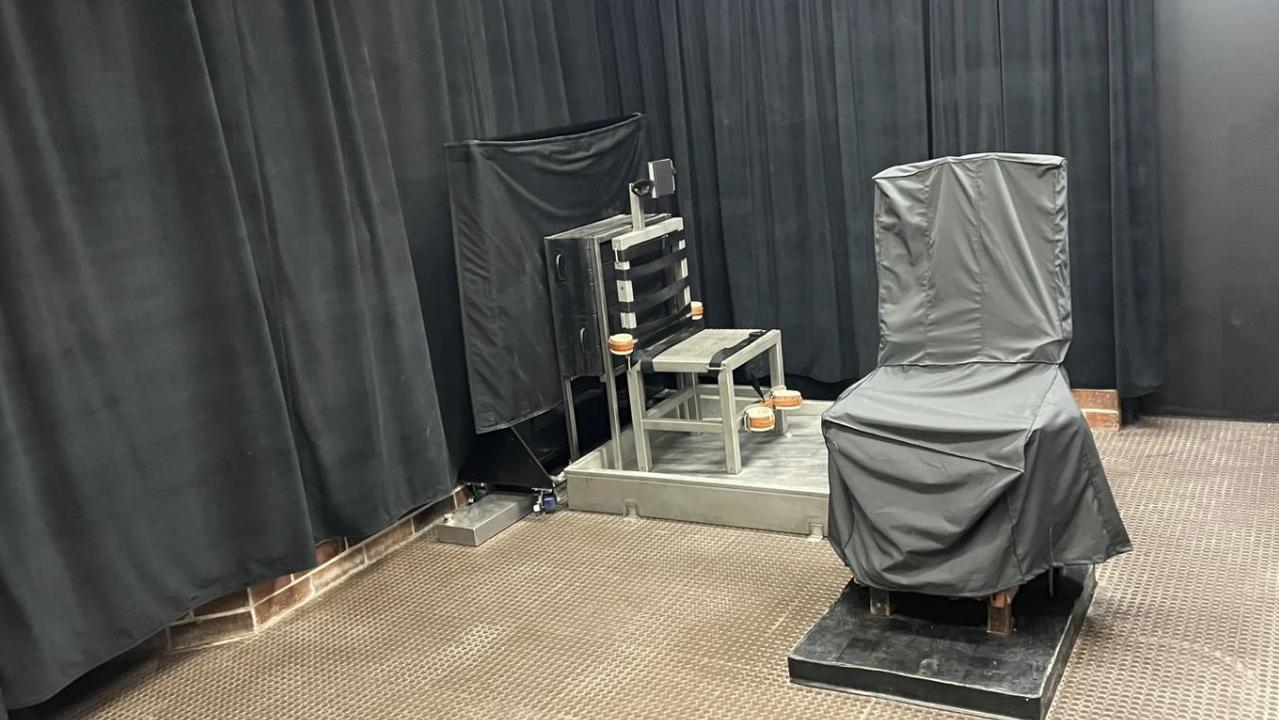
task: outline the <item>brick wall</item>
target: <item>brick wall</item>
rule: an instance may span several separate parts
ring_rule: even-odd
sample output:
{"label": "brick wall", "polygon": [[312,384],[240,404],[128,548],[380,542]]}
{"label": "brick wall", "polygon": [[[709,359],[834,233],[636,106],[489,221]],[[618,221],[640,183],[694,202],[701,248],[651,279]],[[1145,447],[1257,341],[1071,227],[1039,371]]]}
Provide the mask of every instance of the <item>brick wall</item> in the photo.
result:
{"label": "brick wall", "polygon": [[1071,392],[1083,412],[1090,427],[1094,430],[1116,430],[1120,428],[1122,421],[1117,390],[1089,389],[1076,389]]}
{"label": "brick wall", "polygon": [[147,655],[200,648],[244,639],[268,627],[354,574],[374,563],[405,543],[421,535],[433,533],[435,523],[467,502],[466,489],[458,488],[448,498],[418,510],[376,534],[365,538],[336,538],[324,541],[316,547],[316,565],[308,571],[279,577],[216,599],[196,608],[133,650],[129,655]]}

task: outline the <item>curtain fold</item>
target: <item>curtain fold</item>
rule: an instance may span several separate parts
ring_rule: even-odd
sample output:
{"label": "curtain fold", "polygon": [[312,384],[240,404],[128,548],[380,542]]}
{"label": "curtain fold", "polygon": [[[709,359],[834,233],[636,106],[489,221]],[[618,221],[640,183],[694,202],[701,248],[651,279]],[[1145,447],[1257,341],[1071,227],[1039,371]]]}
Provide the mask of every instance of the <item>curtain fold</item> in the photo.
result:
{"label": "curtain fold", "polygon": [[387,526],[409,508],[438,499],[453,488],[448,455],[397,187],[373,74],[357,26],[346,4],[323,1],[310,4],[246,2],[232,6],[232,27],[214,28],[211,37],[239,37],[239,55],[225,58],[227,74],[239,71],[245,79],[242,89],[218,98],[221,105],[243,104],[251,120],[252,136],[232,136],[257,163],[237,178],[261,209],[252,244],[276,332],[276,349],[315,537],[368,535]]}
{"label": "curtain fold", "polygon": [[387,526],[407,510],[447,495],[454,484],[404,218],[366,39],[346,4],[281,2],[173,4],[145,9],[122,3],[0,4],[0,99],[0,512],[0,688],[11,707],[39,702],[86,670],[134,645],[204,600],[312,565],[314,541],[334,535],[366,535]]}
{"label": "curtain fold", "polygon": [[256,279],[253,240],[244,223],[194,18],[186,7],[172,3],[142,11],[107,4],[3,3],[0,7],[0,258],[0,691],[13,707],[39,702],[86,670],[137,643],[195,605],[260,580],[305,567],[313,560],[312,533],[261,289]]}
{"label": "curtain fold", "polygon": [[1109,68],[1111,105],[1114,109],[1110,118],[1112,263],[1114,267],[1113,288],[1118,389],[1124,397],[1137,397],[1154,391],[1164,385],[1165,371],[1163,361],[1167,339],[1164,313],[1163,258],[1158,189],[1158,136],[1150,120],[1158,115],[1155,70],[1155,13],[1153,3],[1113,3],[1108,6],[1108,42],[1113,51]]}
{"label": "curtain fold", "polygon": [[688,3],[660,0],[661,36],[642,44],[666,66],[672,146],[676,160],[680,206],[690,215],[699,290],[713,324],[780,328],[786,341],[787,369],[792,374],[830,382],[856,377],[874,367],[877,341],[870,218],[870,175],[903,155],[927,152],[922,53],[919,5],[887,2],[822,2],[782,3],[773,1]]}

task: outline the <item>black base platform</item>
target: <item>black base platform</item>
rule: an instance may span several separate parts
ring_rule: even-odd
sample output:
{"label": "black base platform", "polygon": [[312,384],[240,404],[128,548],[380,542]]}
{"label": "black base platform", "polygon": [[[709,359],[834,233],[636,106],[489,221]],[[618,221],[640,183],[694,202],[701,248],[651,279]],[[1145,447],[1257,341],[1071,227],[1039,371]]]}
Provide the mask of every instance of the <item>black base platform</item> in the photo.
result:
{"label": "black base platform", "polygon": [[990,716],[1041,720],[1047,712],[1095,590],[1092,568],[1067,568],[1057,575],[1053,596],[1044,575],[1020,589],[1013,604],[1014,632],[1009,636],[990,635],[985,631],[986,610],[983,602],[894,593],[892,617],[879,617],[869,614],[869,590],[850,582],[836,602],[796,646],[789,657],[790,678],[797,683],[876,696]]}

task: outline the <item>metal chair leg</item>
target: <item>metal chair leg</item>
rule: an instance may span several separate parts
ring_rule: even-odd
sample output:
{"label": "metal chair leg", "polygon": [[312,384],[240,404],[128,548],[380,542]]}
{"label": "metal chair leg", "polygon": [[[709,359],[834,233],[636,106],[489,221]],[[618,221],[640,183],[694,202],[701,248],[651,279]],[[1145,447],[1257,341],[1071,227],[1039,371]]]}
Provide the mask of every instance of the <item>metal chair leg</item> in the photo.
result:
{"label": "metal chair leg", "polygon": [[736,409],[735,390],[731,370],[721,369],[718,374],[720,410],[722,429],[725,447],[725,463],[727,474],[738,474],[741,470],[741,458],[738,431],[738,417]]}
{"label": "metal chair leg", "polygon": [[[784,368],[780,336],[775,345],[769,349],[770,381],[771,387],[777,387],[785,384]],[[775,432],[780,435],[785,435],[787,428],[787,413],[783,411],[777,411],[776,416]]]}
{"label": "metal chair leg", "polygon": [[[682,392],[687,389],[687,375],[680,373],[675,375],[676,387],[676,392]],[[675,407],[675,416],[679,419],[688,419],[688,406],[687,402],[682,402]]]}
{"label": "metal chair leg", "polygon": [[565,420],[568,437],[570,456],[570,461],[576,461],[581,455],[577,428],[575,402],[571,379],[562,377],[562,389],[564,400]]}
{"label": "metal chair leg", "polygon": [[887,617],[892,615],[892,608],[891,595],[890,591],[872,587],[869,588],[870,604],[870,610],[871,614],[876,616]]}
{"label": "metal chair leg", "polygon": [[987,633],[1006,636],[1011,634],[1013,627],[1012,604],[1016,589],[999,591],[987,599]]}
{"label": "metal chair leg", "polygon": [[642,374],[638,367],[632,366],[627,371],[628,392],[631,411],[632,425],[632,431],[636,452],[636,457],[639,470],[646,472],[650,470],[651,462],[644,423],[646,410]]}

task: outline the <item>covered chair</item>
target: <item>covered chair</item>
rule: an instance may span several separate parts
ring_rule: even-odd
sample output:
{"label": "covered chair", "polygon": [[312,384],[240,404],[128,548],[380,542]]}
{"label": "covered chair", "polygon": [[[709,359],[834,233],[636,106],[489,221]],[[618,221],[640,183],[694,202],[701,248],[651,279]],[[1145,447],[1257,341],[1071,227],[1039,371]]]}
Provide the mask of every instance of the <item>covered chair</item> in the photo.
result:
{"label": "covered chair", "polygon": [[894,167],[875,175],[875,240],[879,280],[880,366],[842,394],[822,418],[829,455],[829,539],[857,580],[874,588],[961,597],[980,597],[1018,586],[1053,567],[1098,563],[1132,549],[1086,423],[1071,394],[1062,364],[1072,334],[1067,225],[1066,162],[1058,156],[981,153]]}

